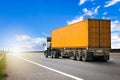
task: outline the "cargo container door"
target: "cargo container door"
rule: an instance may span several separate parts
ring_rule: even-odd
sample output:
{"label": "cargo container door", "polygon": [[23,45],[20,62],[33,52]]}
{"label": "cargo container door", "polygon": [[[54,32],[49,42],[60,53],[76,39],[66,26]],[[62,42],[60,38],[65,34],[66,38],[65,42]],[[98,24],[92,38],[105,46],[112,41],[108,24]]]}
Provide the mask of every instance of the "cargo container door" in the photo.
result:
{"label": "cargo container door", "polygon": [[90,30],[88,30],[89,36],[88,40],[89,38],[89,49],[103,49],[106,50],[104,49],[109,50],[111,47],[111,39],[110,24],[110,20],[104,20],[94,19],[96,20],[92,19],[87,20],[89,21],[89,25],[88,29]]}
{"label": "cargo container door", "polygon": [[101,20],[99,21],[100,25],[100,48],[105,49],[110,49],[111,47],[111,39],[110,35],[111,37],[110,26],[110,21],[108,20]]}
{"label": "cargo container door", "polygon": [[88,33],[89,37],[88,35],[89,45],[89,49],[94,49],[99,48],[99,41],[100,43],[99,38],[99,21],[97,20],[92,20],[94,19],[90,20],[92,19],[88,20],[89,24],[88,25]]}

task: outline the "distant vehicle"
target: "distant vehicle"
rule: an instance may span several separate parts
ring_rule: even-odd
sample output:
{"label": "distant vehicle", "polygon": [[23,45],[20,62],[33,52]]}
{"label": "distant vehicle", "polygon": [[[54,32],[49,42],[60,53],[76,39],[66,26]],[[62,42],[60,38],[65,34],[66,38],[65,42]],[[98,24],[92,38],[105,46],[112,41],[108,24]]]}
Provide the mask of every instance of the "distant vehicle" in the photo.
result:
{"label": "distant vehicle", "polygon": [[76,60],[80,61],[78,60],[86,61],[93,60],[95,58],[100,58],[106,61],[109,60],[109,51],[111,48],[111,31],[110,20],[98,19],[87,19],[82,21],[57,29],[52,31],[52,33],[51,37],[48,37],[47,40],[47,46],[46,44],[47,49],[44,54],[45,54],[46,59],[49,55],[50,56],[53,58],[57,58],[61,57],[63,58],[67,57]]}

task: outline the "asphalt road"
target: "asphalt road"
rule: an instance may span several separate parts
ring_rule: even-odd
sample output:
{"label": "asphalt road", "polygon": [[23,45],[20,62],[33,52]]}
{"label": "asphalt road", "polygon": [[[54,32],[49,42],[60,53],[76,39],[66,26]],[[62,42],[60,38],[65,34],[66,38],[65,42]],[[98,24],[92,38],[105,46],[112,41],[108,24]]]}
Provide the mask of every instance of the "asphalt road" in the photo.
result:
{"label": "asphalt road", "polygon": [[88,62],[77,61],[66,59],[59,59],[45,58],[43,54],[44,53],[22,53],[16,54],[12,53],[8,53],[7,56],[7,69],[9,77],[8,76],[7,80],[120,80],[120,53],[111,53],[111,57],[109,61],[107,62],[98,61]]}

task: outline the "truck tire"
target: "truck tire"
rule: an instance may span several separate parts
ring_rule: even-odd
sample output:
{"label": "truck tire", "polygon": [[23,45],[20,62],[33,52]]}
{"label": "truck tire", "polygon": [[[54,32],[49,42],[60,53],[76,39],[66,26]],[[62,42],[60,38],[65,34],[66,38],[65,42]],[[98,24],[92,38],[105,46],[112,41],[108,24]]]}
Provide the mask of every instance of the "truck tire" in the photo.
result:
{"label": "truck tire", "polygon": [[74,53],[70,53],[71,56],[70,57],[71,60],[75,60],[75,58]]}
{"label": "truck tire", "polygon": [[48,54],[46,50],[44,53],[44,54],[46,58],[48,58]]}
{"label": "truck tire", "polygon": [[86,63],[87,59],[87,53],[82,53],[82,61],[85,61]]}
{"label": "truck tire", "polygon": [[53,58],[59,58],[59,54],[58,51],[53,51]]}
{"label": "truck tire", "polygon": [[46,58],[48,58],[47,52],[45,55]]}
{"label": "truck tire", "polygon": [[81,61],[82,59],[81,54],[78,52],[75,53],[76,59],[77,61]]}
{"label": "truck tire", "polygon": [[51,51],[51,58],[53,58],[53,53],[55,52]]}

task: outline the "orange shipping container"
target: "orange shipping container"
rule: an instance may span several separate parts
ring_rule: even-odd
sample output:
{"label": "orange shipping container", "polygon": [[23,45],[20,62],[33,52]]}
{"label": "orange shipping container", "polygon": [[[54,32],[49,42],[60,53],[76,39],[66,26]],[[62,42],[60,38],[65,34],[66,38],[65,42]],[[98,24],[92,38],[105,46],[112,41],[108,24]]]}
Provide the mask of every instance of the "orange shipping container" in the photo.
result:
{"label": "orange shipping container", "polygon": [[52,31],[52,39],[51,37],[52,43],[52,48],[79,48],[94,49],[99,49],[97,48],[106,49],[110,49],[111,47],[111,39],[110,24],[110,20],[93,19],[86,19],[88,20],[84,20],[70,25],[60,28],[57,29]]}

